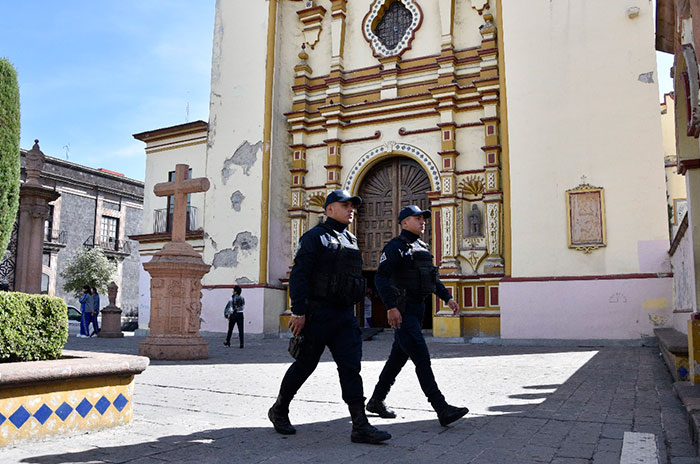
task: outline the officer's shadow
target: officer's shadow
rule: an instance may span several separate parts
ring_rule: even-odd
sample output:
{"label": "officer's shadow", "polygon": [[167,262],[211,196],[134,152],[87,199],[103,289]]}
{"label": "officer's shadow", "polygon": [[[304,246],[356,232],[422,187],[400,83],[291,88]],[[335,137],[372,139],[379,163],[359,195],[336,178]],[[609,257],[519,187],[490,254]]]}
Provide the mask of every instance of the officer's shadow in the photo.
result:
{"label": "officer's shadow", "polygon": [[[326,421],[295,425],[298,433],[288,436],[277,434],[272,427],[234,427],[206,430],[184,435],[172,435],[157,437],[129,433],[129,441],[139,441],[133,444],[112,446],[105,442],[95,442],[96,447],[86,451],[74,452],[57,452],[25,458],[19,462],[41,464],[86,463],[132,463],[137,464],[170,462],[199,464],[224,462],[229,463],[285,463],[312,462],[316,463],[365,462],[369,463],[384,462],[390,458],[394,462],[425,462],[442,447],[438,445],[446,440],[456,443],[465,438],[465,432],[474,433],[485,423],[483,417],[465,418],[448,427],[441,427],[436,420],[400,421],[389,422],[368,415],[370,422],[379,428],[392,433],[392,439],[380,445],[358,444],[350,442],[351,423],[349,417]],[[35,449],[39,450],[43,448],[40,444]],[[416,449],[425,443],[425,448]]]}

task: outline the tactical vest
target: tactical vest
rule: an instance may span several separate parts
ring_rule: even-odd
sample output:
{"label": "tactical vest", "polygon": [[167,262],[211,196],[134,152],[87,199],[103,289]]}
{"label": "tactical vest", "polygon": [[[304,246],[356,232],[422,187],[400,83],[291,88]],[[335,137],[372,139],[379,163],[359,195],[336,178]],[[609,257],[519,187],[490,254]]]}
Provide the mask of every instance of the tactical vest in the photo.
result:
{"label": "tactical vest", "polygon": [[404,290],[409,294],[424,296],[434,293],[436,290],[436,282],[438,278],[438,269],[433,264],[432,256],[426,244],[420,240],[416,240],[412,243],[402,236],[397,237],[407,244],[407,249],[403,253],[403,258],[402,263],[398,266],[392,278],[393,284],[400,289]]}
{"label": "tactical vest", "polygon": [[325,224],[319,224],[329,232],[320,237],[324,250],[310,277],[310,296],[312,300],[317,300],[339,305],[340,309],[344,309],[361,301],[365,294],[365,280],[362,274],[362,256],[357,244],[356,238],[351,234],[338,232]]}

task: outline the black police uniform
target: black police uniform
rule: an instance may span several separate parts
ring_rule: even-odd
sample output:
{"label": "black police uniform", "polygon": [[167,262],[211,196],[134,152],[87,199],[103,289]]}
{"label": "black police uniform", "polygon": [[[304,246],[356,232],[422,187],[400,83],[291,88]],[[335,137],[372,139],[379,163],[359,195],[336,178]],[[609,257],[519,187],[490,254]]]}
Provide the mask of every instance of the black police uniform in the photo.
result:
{"label": "black police uniform", "polygon": [[347,230],[345,225],[329,217],[324,223],[317,225],[302,236],[290,274],[289,283],[293,314],[307,317],[302,333],[304,340],[300,354],[284,376],[277,401],[269,411],[268,416],[279,433],[292,434],[296,432],[289,422],[288,415],[289,404],[299,389],[316,368],[325,347],[329,348],[338,369],[343,399],[348,405],[353,423],[352,442],[378,443],[391,437],[388,433],[377,430],[368,423],[364,410],[363,382],[360,375],[362,351],[361,333],[354,312],[354,304],[363,298],[365,291],[364,279],[362,275],[362,259],[355,236]]}
{"label": "black police uniform", "polygon": [[431,366],[429,351],[422,333],[422,324],[425,308],[425,298],[433,293],[447,303],[453,297],[439,279],[437,269],[433,264],[432,257],[428,245],[420,240],[419,236],[407,230],[402,230],[401,234],[387,243],[383,250],[375,279],[375,284],[382,300],[388,309],[396,307],[401,312],[402,320],[401,327],[394,330],[394,340],[389,357],[381,373],[373,394],[368,405],[368,410],[379,413],[383,417],[395,417],[393,411],[387,410],[383,403],[397,376],[409,358],[414,362],[416,372],[421,388],[438,415],[441,424],[446,425],[469,412],[466,408],[458,408],[448,405],[436,382]]}
{"label": "black police uniform", "polygon": [[326,346],[329,348],[338,367],[343,399],[348,404],[364,400],[360,368],[362,353],[362,341],[358,324],[353,311],[353,306],[364,294],[361,254],[357,246],[355,237],[347,230],[345,225],[329,217],[324,223],[316,226],[302,236],[289,278],[290,295],[293,314],[307,316],[303,333],[305,340],[301,354],[286,373],[280,391],[281,395],[291,398],[315,369]]}

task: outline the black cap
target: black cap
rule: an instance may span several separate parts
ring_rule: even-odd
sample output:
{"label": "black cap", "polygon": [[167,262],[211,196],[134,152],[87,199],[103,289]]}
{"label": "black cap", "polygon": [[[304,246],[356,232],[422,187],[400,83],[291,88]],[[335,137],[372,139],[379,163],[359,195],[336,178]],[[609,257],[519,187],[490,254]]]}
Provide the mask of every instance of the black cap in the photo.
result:
{"label": "black cap", "polygon": [[406,218],[412,216],[417,216],[421,215],[426,219],[432,216],[430,210],[421,210],[418,206],[414,205],[410,205],[405,207],[400,211],[399,218],[399,222],[403,221]]}
{"label": "black cap", "polygon": [[324,208],[330,204],[335,202],[339,202],[352,201],[353,206],[357,208],[362,204],[362,199],[358,196],[353,196],[346,190],[341,189],[337,189],[329,193],[326,199],[325,203]]}

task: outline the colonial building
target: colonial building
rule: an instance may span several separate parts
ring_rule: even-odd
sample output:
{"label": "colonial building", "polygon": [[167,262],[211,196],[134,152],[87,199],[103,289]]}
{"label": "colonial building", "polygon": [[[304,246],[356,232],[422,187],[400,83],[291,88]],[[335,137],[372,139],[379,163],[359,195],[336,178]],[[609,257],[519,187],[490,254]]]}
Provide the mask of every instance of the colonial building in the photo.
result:
{"label": "colonial building", "polygon": [[[41,184],[60,192],[60,197],[49,205],[49,219],[45,222],[41,292],[64,298],[69,304],[78,305],[75,296],[63,290],[63,281],[60,274],[67,262],[83,247],[98,247],[119,265],[114,281],[120,287],[117,302],[125,315],[137,315],[139,263],[136,243],[129,240],[127,236],[140,230],[143,204],[143,183],[105,169],[95,169],[60,159],[47,156],[41,175]],[[6,281],[13,289],[17,248],[23,237],[17,237],[17,225],[11,242],[0,265],[0,281]],[[26,176],[24,167],[26,150],[21,150],[21,177],[22,183]],[[107,298],[102,298],[103,305],[108,304]]]}
{"label": "colonial building", "polygon": [[[372,282],[381,248],[400,228],[396,217],[401,206],[412,203],[431,209],[432,217],[425,238],[431,245],[443,279],[463,310],[456,317],[436,298],[425,324],[439,337],[501,336],[505,338],[624,339],[644,337],[670,317],[671,288],[661,129],[656,86],[652,4],[611,0],[528,2],[520,0],[273,0],[244,3],[216,2],[209,122],[136,134],[147,145],[146,215],[168,206],[151,195],[153,183],[165,181],[177,162],[188,162],[193,177],[208,177],[212,188],[191,198],[202,231],[190,237],[212,268],[203,280],[203,330],[224,330],[221,313],[232,284],[244,286],[248,331],[272,333],[285,330],[289,311],[286,287],[288,271],[300,236],[320,219],[326,193],[343,187],[365,199],[351,230],[358,236],[368,282]],[[375,325],[385,324],[385,309],[377,299],[372,313]],[[156,245],[140,239],[143,261]],[[156,222],[144,222],[144,234],[154,234]]]}
{"label": "colonial building", "polygon": [[[672,258],[674,277],[674,308],[673,327],[687,334],[690,314],[698,312],[698,298],[700,287],[700,274],[698,257],[700,253],[700,242],[695,232],[700,210],[700,145],[697,140],[700,135],[700,71],[698,65],[698,49],[700,45],[700,0],[657,0],[656,48],[660,51],[674,54],[675,58],[672,73],[674,80],[674,106],[667,106],[674,120],[674,149],[671,153],[678,173],[684,176],[687,199],[685,210],[676,211],[677,230],[674,235],[670,253]],[[697,337],[695,342],[689,341],[691,357],[698,354]],[[695,370],[690,363],[691,373]]]}

